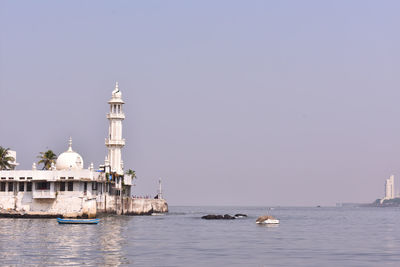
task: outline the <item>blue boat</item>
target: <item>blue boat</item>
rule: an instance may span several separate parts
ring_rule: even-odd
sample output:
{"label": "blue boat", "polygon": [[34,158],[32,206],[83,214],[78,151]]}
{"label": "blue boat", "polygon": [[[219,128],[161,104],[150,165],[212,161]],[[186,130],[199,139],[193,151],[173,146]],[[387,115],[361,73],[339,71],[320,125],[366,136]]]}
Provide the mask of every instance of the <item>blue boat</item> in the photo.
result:
{"label": "blue boat", "polygon": [[67,219],[57,218],[58,223],[61,224],[98,224],[100,221],[100,219]]}

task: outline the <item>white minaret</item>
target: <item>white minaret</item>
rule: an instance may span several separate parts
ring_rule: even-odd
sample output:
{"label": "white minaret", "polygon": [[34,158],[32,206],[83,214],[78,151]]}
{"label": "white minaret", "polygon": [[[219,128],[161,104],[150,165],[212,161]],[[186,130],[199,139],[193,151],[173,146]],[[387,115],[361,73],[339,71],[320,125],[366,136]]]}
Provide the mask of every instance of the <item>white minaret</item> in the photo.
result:
{"label": "white minaret", "polygon": [[109,131],[108,138],[106,138],[105,144],[108,149],[107,165],[110,164],[111,172],[115,172],[120,175],[124,175],[123,168],[123,162],[121,156],[121,150],[125,143],[125,139],[122,138],[122,121],[124,120],[125,116],[122,108],[124,103],[121,97],[122,95],[118,87],[118,81],[114,90],[112,93],[112,99],[108,102],[110,105],[110,111],[107,115],[107,119],[109,120]]}

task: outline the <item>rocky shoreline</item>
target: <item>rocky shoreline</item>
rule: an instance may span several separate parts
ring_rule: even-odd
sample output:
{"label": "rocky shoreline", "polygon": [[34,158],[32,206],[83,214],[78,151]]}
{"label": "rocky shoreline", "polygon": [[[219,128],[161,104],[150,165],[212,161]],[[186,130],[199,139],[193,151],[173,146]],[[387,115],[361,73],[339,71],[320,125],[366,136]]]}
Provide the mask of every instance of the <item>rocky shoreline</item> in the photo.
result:
{"label": "rocky shoreline", "polygon": [[385,200],[378,199],[372,203],[371,204],[367,204],[368,206],[379,207],[400,207],[400,198],[394,198],[392,199],[383,199]]}
{"label": "rocky shoreline", "polygon": [[21,212],[13,210],[8,210],[0,209],[0,218],[52,218],[63,217],[63,215],[61,214],[52,214],[37,212]]}

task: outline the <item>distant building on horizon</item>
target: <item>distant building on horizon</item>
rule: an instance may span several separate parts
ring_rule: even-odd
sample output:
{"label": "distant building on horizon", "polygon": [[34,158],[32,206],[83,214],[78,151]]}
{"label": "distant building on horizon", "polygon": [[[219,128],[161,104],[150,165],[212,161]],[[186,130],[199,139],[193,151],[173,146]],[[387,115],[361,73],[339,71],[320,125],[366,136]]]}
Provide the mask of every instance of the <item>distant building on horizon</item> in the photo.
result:
{"label": "distant building on horizon", "polygon": [[396,197],[395,194],[394,179],[394,175],[391,175],[387,180],[386,178],[385,185],[385,197],[380,201],[383,202],[385,200],[394,199]]}

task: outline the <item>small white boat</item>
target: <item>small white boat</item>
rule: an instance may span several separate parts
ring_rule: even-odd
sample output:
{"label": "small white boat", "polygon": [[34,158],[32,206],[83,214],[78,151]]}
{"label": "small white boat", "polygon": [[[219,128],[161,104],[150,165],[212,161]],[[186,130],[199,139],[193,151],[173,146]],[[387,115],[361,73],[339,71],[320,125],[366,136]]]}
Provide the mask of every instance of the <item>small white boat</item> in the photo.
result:
{"label": "small white boat", "polygon": [[279,224],[280,222],[280,221],[272,216],[266,215],[264,216],[260,216],[256,221],[257,224]]}
{"label": "small white boat", "polygon": [[255,222],[258,224],[278,224],[280,223],[278,219],[273,220],[269,219],[266,220],[261,222]]}

